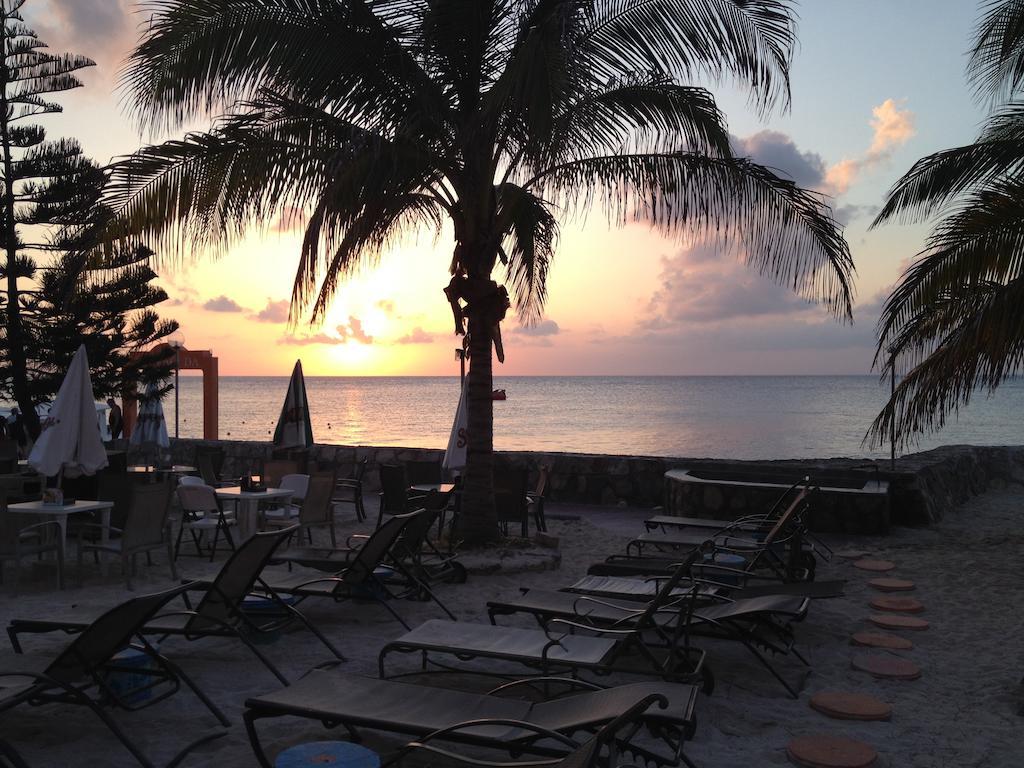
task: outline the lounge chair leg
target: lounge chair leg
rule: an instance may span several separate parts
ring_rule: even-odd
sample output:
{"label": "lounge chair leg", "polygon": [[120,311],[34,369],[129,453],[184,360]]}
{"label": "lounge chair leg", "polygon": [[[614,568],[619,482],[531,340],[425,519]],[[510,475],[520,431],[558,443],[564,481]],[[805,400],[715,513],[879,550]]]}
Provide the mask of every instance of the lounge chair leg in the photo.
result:
{"label": "lounge chair leg", "polygon": [[290,685],[290,682],[276,667],[242,632],[236,631],[236,635],[249,649],[284,686]]}
{"label": "lounge chair leg", "polygon": [[261,768],[273,768],[272,764],[268,761],[261,744],[255,727],[254,722],[259,716],[250,711],[246,711],[243,717],[245,726],[250,742],[253,751]]}
{"label": "lounge chair leg", "polygon": [[167,666],[176,677],[186,684],[186,685],[217,719],[223,726],[228,727],[231,725],[230,721],[224,714],[179,666],[162,655],[157,654],[161,663]]}
{"label": "lounge chair leg", "polygon": [[214,530],[213,542],[211,547],[210,558],[209,557],[210,562],[213,562],[216,553],[217,543],[219,538],[220,530],[220,525],[217,525]]}
{"label": "lounge chair leg", "polygon": [[291,613],[332,652],[339,661],[347,662],[348,660],[312,623],[308,621],[301,611],[293,606],[282,603],[288,610]]}
{"label": "lounge chair leg", "polygon": [[799,699],[799,694],[765,658],[748,642],[744,640],[744,645],[771,674],[782,684],[793,699]]}

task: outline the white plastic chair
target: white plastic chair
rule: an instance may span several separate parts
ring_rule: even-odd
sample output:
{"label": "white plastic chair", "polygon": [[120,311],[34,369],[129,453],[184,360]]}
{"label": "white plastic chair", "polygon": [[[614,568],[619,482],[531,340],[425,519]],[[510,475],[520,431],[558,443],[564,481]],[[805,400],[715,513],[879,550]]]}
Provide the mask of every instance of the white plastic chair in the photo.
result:
{"label": "white plastic chair", "polygon": [[230,529],[238,524],[233,511],[224,511],[218,501],[214,487],[200,483],[180,483],[177,489],[177,496],[182,515],[174,552],[175,559],[178,555],[183,534],[188,528],[198,553],[201,557],[200,537],[204,531],[213,531],[213,540],[211,545],[210,560],[214,558],[219,537],[222,531],[231,549],[235,550],[235,544]]}
{"label": "white plastic chair", "polygon": [[270,508],[264,511],[263,515],[268,524],[276,525],[284,522],[290,525],[292,521],[299,517],[301,505],[307,495],[310,477],[305,474],[289,474],[282,477],[279,487],[292,491],[291,501],[287,504],[279,507]]}

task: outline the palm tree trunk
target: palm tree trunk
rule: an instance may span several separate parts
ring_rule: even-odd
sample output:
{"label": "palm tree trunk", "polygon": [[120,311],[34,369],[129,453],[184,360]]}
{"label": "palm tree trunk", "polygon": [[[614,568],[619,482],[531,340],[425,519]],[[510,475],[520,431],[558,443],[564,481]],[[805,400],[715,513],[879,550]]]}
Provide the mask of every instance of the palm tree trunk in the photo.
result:
{"label": "palm tree trunk", "polygon": [[492,340],[491,327],[481,314],[471,313],[468,322],[470,362],[466,383],[468,414],[467,461],[464,474],[460,516],[457,535],[468,545],[478,545],[497,540],[498,534],[494,500],[493,470],[494,466],[493,443],[492,356]]}

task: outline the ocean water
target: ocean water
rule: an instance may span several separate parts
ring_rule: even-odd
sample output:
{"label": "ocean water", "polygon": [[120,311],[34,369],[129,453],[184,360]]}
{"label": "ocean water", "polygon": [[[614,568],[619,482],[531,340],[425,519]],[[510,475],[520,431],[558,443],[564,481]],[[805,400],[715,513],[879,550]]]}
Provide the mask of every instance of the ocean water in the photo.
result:
{"label": "ocean water", "polygon": [[[874,376],[709,376],[701,377],[499,377],[494,386],[507,390],[508,400],[495,402],[495,445],[497,449],[745,459],[856,457],[888,457],[888,446],[872,452],[862,442],[869,425],[886,400],[889,389]],[[320,443],[445,448],[459,394],[458,377],[308,377],[306,381],[315,441]],[[922,450],[944,444],[1024,444],[1024,380],[1008,381],[991,399],[981,394],[939,433],[922,438],[912,450]],[[287,377],[221,377],[220,382],[220,436],[224,439],[270,441],[287,387]],[[181,376],[179,434],[183,437],[202,437],[202,394],[200,377]],[[164,400],[169,434],[174,435],[174,394]]]}

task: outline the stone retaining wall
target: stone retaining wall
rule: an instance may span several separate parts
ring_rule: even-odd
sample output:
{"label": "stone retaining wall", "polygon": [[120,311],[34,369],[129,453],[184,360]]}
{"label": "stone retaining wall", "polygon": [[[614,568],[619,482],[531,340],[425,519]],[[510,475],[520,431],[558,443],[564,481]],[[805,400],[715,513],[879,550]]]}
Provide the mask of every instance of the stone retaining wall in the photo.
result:
{"label": "stone retaining wall", "polygon": [[[823,471],[844,471],[867,474],[890,483],[891,522],[897,525],[922,525],[939,520],[971,496],[982,492],[994,482],[1024,483],[1024,446],[985,447],[975,446],[950,446],[898,458],[895,471],[889,471],[889,463],[854,459],[750,461],[530,452],[499,452],[499,456],[515,466],[529,469],[531,487],[541,465],[549,467],[548,497],[554,501],[653,508],[663,505],[665,497],[664,473],[672,468],[707,467],[813,475]],[[366,489],[377,490],[378,465],[411,461],[440,461],[444,452],[437,449],[359,446],[315,445],[309,452],[310,461],[324,467],[336,467],[342,475],[351,473],[357,462],[367,457]],[[271,457],[272,447],[269,443],[234,441],[208,441],[183,439],[171,442],[174,461],[188,463],[194,460],[196,446],[221,446],[226,451],[226,472],[239,474]]]}

